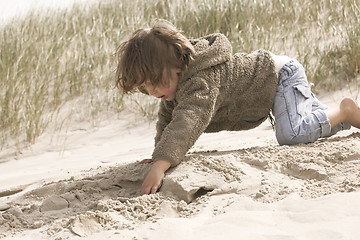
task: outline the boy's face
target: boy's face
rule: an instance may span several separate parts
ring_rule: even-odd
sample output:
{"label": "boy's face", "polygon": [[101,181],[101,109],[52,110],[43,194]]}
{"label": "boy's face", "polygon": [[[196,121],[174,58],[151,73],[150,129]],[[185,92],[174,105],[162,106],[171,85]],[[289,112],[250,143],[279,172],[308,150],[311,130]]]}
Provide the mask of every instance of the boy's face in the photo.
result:
{"label": "boy's face", "polygon": [[168,79],[164,79],[164,82],[168,82],[168,84],[166,85],[160,84],[157,86],[155,86],[150,83],[145,83],[144,86],[147,91],[149,95],[153,96],[157,98],[161,98],[161,100],[171,101],[174,100],[176,94],[177,86],[179,78],[179,73],[182,71],[178,68],[171,68],[170,73],[168,73],[165,69],[163,76],[167,78]]}

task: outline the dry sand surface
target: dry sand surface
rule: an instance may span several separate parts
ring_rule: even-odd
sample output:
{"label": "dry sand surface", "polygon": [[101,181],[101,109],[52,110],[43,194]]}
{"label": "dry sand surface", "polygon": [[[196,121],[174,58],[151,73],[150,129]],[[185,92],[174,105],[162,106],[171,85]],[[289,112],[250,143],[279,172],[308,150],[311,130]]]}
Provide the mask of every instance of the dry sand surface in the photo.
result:
{"label": "dry sand surface", "polygon": [[[152,164],[140,164],[139,161],[151,155],[154,133],[154,123],[131,124],[125,117],[91,130],[72,128],[67,133],[67,139],[61,147],[49,144],[49,137],[45,134],[38,143],[18,156],[12,155],[10,151],[2,153],[0,161],[0,238],[7,239],[161,239],[281,239],[327,239],[360,239],[360,132],[354,128],[327,139],[321,139],[315,143],[292,146],[278,146],[269,123],[265,123],[256,129],[244,132],[225,132],[203,135],[178,167],[171,169],[167,174],[159,193],[153,195],[139,196],[141,182]],[[344,91],[322,99],[330,106]]]}

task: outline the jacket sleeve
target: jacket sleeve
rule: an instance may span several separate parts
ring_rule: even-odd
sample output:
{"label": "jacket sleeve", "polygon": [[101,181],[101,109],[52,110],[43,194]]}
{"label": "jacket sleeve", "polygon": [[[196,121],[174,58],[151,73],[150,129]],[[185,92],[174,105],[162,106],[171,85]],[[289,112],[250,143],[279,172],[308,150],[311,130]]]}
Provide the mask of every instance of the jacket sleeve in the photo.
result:
{"label": "jacket sleeve", "polygon": [[[204,131],[210,122],[214,112],[216,100],[219,93],[219,89],[214,83],[205,81],[205,79],[200,77],[193,77],[183,84],[177,93],[177,104],[174,108],[171,120],[163,130],[154,150],[152,157],[154,161],[161,159],[169,161],[172,167],[178,165],[188,151]],[[159,130],[163,127],[159,125]]]}
{"label": "jacket sleeve", "polygon": [[161,101],[158,114],[158,120],[156,124],[156,130],[155,143],[155,147],[160,140],[163,132],[166,126],[171,122],[172,116],[172,112],[174,107],[174,103],[172,102]]}

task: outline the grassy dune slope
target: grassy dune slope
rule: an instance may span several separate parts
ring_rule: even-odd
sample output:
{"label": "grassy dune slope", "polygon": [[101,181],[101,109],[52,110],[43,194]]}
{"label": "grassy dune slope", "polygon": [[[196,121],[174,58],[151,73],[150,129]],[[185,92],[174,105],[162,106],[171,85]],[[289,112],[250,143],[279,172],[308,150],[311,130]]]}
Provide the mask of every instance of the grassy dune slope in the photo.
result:
{"label": "grassy dune slope", "polygon": [[29,14],[25,21],[13,19],[10,23],[0,28],[0,148],[15,146],[20,150],[24,145],[33,143],[50,125],[56,132],[69,122],[86,120],[95,124],[105,112],[109,114],[117,114],[125,108],[124,102],[127,98],[136,106],[135,110],[150,119],[155,117],[156,101],[138,96],[125,97],[114,88],[114,77],[115,61],[113,54],[118,44],[136,29],[145,25],[155,18],[163,18],[172,22],[185,32],[188,37],[197,37],[214,32],[221,32],[227,35],[233,44],[234,51],[244,51],[249,52],[262,47],[279,54],[285,54],[296,58],[304,64],[310,81],[315,82],[315,90],[320,88],[331,90],[359,80],[360,52],[360,6],[357,0],[334,1],[330,0],[262,0],[258,1],[194,0],[172,0],[168,1],[152,0],[109,0],[89,5],[75,5],[69,10]]}

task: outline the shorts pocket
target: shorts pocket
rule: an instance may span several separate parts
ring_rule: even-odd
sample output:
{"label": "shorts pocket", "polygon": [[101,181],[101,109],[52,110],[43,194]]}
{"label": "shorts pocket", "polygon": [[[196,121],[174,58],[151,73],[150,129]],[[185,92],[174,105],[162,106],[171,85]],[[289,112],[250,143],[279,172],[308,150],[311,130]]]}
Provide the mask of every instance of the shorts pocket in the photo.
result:
{"label": "shorts pocket", "polygon": [[297,85],[293,87],[294,89],[295,101],[297,114],[298,114],[302,117],[304,117],[311,113],[313,100],[312,93],[310,87],[307,85]]}

